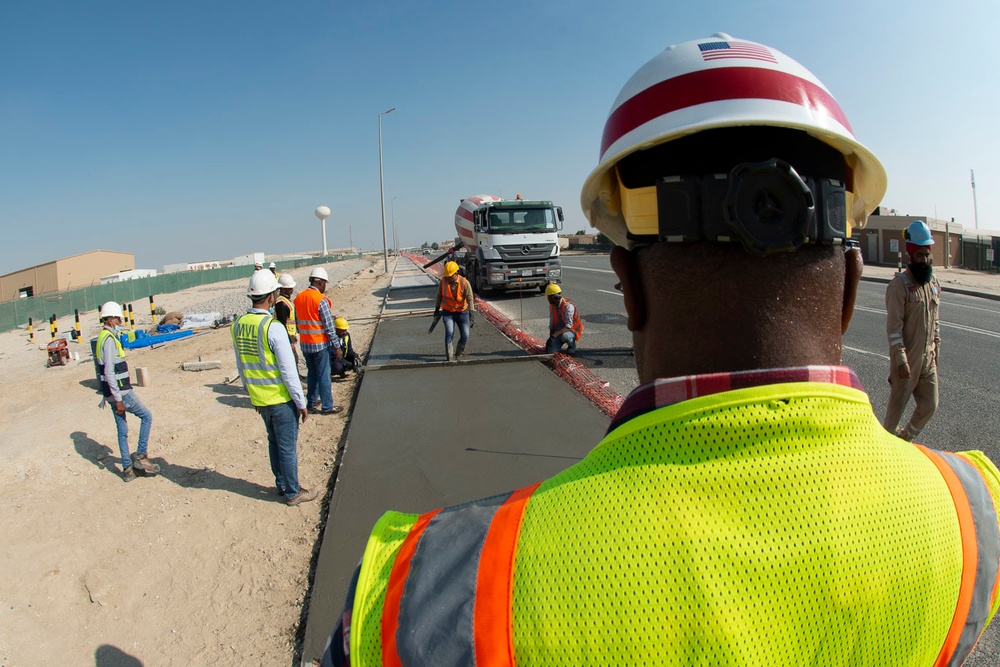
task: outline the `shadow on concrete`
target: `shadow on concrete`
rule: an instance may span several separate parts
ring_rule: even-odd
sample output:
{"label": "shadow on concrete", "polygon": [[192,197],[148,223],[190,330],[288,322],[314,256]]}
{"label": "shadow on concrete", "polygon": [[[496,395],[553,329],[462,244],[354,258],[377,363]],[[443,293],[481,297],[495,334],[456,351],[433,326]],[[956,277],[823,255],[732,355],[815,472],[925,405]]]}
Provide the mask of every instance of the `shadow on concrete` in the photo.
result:
{"label": "shadow on concrete", "polygon": [[588,368],[635,368],[635,358],[632,348],[578,348],[573,358]]}
{"label": "shadow on concrete", "polygon": [[120,470],[121,459],[113,449],[90,438],[86,433],[77,431],[70,434],[71,439],[78,454],[85,460],[117,477],[120,473],[112,467],[112,463],[117,463]]}
{"label": "shadow on concrete", "polygon": [[81,386],[99,393],[100,391],[100,385],[99,381],[95,378],[91,378],[89,379],[81,380],[79,383]]}
{"label": "shadow on concrete", "polygon": [[[229,492],[253,499],[275,502],[284,502],[284,498],[278,495],[276,488],[228,476],[206,468],[195,469],[186,466],[169,463],[159,457],[151,456],[149,461],[160,465],[161,469],[159,476],[183,488],[197,488]],[[77,452],[84,459],[118,477],[120,472],[110,466],[116,462],[120,471],[121,461],[120,456],[112,456],[113,452],[110,448],[91,439],[86,433],[77,431],[70,434]],[[265,450],[261,455],[268,456]]]}
{"label": "shadow on concrete", "polygon": [[114,646],[105,644],[98,647],[94,655],[95,667],[142,667],[142,661],[135,657],[126,653]]}
{"label": "shadow on concrete", "polygon": [[220,383],[203,385],[215,393],[220,395],[216,397],[218,402],[229,407],[240,408],[251,408],[253,407],[249,396],[243,387],[241,383],[234,382],[233,384]]}
{"label": "shadow on concrete", "polygon": [[562,459],[578,461],[583,459],[581,456],[570,456],[554,454],[548,454],[532,452],[516,451],[509,451],[482,449],[471,447],[466,447],[464,451],[491,454],[497,454],[509,456],[525,456],[547,458]]}
{"label": "shadow on concrete", "polygon": [[205,387],[210,389],[217,394],[228,395],[240,395],[247,396],[247,393],[243,387],[241,382],[234,382],[230,384],[223,383],[213,384],[206,384]]}

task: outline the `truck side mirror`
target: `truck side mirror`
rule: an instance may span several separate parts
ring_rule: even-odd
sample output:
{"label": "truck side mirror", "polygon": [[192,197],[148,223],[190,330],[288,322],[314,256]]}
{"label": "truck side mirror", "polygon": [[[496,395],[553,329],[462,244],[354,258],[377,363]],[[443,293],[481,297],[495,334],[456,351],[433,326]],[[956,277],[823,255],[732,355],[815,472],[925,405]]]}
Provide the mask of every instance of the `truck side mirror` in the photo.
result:
{"label": "truck side mirror", "polygon": [[558,221],[558,225],[557,226],[558,230],[562,230],[563,226],[564,219],[564,215],[562,207],[558,206],[557,205],[556,209]]}

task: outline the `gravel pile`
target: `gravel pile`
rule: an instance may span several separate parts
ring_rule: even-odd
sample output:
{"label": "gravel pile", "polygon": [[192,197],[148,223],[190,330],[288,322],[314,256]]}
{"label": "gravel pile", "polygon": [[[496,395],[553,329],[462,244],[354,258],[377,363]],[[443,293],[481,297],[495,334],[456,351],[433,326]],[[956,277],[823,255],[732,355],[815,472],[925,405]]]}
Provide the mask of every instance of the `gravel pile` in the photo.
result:
{"label": "gravel pile", "polygon": [[[202,288],[211,290],[214,294],[211,298],[186,306],[181,309],[185,314],[219,312],[223,317],[245,313],[249,305],[249,300],[246,295],[247,281],[229,281]],[[328,273],[331,286],[349,278],[356,273],[371,266],[367,259],[354,259],[322,265]],[[297,283],[295,291],[300,291],[308,286],[308,276],[313,267],[309,266],[291,270],[291,274]]]}

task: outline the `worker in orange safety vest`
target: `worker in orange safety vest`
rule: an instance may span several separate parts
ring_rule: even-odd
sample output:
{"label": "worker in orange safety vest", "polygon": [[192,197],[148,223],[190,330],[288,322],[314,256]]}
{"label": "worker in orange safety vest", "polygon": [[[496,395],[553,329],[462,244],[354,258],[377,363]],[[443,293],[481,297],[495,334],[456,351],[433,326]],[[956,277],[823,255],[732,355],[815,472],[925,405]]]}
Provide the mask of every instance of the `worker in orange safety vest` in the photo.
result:
{"label": "worker in orange safety vest", "polygon": [[554,283],[547,286],[545,292],[549,305],[550,314],[549,323],[549,337],[546,343],[546,352],[550,354],[561,351],[562,347],[566,345],[566,354],[573,355],[576,350],[576,344],[583,331],[583,322],[574,304],[563,296],[561,287]]}
{"label": "worker in orange safety vest", "polygon": [[598,165],[584,183],[580,203],[591,224],[615,243],[610,260],[621,285],[640,386],[625,399],[600,443],[582,460],[547,480],[507,493],[421,514],[386,512],[373,528],[322,660],[325,666],[501,665],[507,667],[607,665],[722,665],[731,667],[961,665],[1000,606],[1000,470],[980,451],[952,453],[906,442],[882,428],[854,371],[840,365],[843,336],[852,318],[862,271],[861,253],[847,242],[886,193],[886,173],[877,158],[856,139],[845,114],[823,84],[803,66],[772,47],[718,34],[670,47],[649,61],[624,85],[605,124]]}

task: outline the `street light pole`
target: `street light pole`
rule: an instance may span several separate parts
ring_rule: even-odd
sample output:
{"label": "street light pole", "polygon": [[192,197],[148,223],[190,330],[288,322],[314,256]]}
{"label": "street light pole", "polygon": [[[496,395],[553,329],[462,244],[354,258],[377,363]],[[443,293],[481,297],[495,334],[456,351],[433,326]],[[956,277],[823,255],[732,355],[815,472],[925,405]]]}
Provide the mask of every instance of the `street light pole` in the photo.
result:
{"label": "street light pole", "polygon": [[391,203],[391,213],[393,233],[395,251],[398,257],[400,251],[399,246],[398,236],[396,232],[395,218],[394,213],[394,202],[398,195],[397,195],[392,198]]}
{"label": "street light pole", "polygon": [[382,149],[381,126],[381,117],[390,113],[395,110],[395,106],[386,111],[378,114],[378,134],[379,156],[380,193],[383,239],[384,261],[385,272],[388,273],[388,254],[386,234],[386,223],[384,211],[384,187],[383,172]]}

